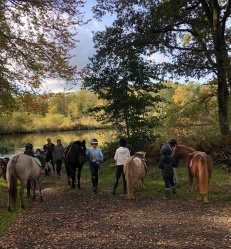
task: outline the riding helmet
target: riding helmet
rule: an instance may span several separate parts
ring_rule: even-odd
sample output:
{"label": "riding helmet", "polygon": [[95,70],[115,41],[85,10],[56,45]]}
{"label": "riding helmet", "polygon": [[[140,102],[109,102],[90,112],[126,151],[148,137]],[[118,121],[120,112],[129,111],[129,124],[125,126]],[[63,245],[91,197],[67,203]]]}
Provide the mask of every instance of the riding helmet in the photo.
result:
{"label": "riding helmet", "polygon": [[98,140],[94,138],[91,140],[91,144],[98,144]]}
{"label": "riding helmet", "polygon": [[28,150],[32,150],[33,148],[33,144],[32,143],[28,143],[25,145],[25,149]]}
{"label": "riding helmet", "polygon": [[171,155],[172,153],[172,152],[171,148],[169,144],[164,144],[166,145],[163,145],[161,149],[161,153],[164,155]]}
{"label": "riding helmet", "polygon": [[175,146],[177,143],[176,139],[175,138],[171,138],[167,143],[171,145],[171,146]]}
{"label": "riding helmet", "polygon": [[128,144],[127,143],[126,148],[129,148],[127,149],[132,150],[132,145]]}

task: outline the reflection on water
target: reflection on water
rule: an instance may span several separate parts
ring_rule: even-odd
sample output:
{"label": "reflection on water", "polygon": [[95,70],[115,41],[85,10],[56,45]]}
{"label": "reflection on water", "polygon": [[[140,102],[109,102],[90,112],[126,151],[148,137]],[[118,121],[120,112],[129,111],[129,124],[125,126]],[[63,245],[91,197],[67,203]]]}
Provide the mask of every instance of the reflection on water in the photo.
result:
{"label": "reflection on water", "polygon": [[[2,135],[0,135],[0,138],[1,144],[7,145],[11,145],[15,148],[14,152],[7,155],[7,156],[11,156],[14,154],[22,153],[24,151],[25,145],[25,144],[29,142],[33,144],[35,149],[44,147],[42,146],[47,143],[47,138],[50,137],[53,143],[56,144],[57,139],[61,139],[63,146],[65,147],[72,141],[81,140],[85,140],[86,142],[87,147],[89,147],[92,138],[97,138],[99,142],[99,146],[101,146],[105,141],[109,142],[112,140],[113,134],[116,132],[113,130],[89,130],[91,131],[86,130],[82,131],[83,130],[79,131],[56,132],[47,133],[25,134]],[[3,155],[0,154],[0,156],[4,156],[7,154]]]}

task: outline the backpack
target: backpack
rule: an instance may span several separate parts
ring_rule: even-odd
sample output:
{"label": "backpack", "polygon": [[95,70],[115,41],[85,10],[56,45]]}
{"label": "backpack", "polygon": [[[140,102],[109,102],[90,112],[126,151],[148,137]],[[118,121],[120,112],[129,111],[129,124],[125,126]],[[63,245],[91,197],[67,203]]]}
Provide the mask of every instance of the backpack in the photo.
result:
{"label": "backpack", "polygon": [[163,163],[163,167],[164,165],[162,172],[162,177],[164,178],[168,178],[173,177],[174,173],[173,168],[173,162],[169,163]]}

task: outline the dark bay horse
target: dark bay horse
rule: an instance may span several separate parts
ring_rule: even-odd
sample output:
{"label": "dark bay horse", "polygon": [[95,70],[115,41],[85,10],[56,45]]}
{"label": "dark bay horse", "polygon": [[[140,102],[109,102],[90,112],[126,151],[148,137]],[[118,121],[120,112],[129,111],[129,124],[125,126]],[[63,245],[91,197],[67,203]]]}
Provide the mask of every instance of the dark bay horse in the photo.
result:
{"label": "dark bay horse", "polygon": [[193,148],[184,146],[185,145],[176,145],[173,151],[173,156],[177,159],[183,159],[185,163],[188,168],[189,177],[190,191],[191,193],[193,190],[193,178],[197,179],[196,180],[197,188],[198,191],[197,194],[197,199],[200,200],[202,194],[204,197],[204,202],[207,203],[208,201],[208,192],[210,180],[211,176],[212,176],[213,162],[212,158],[204,152],[199,151],[195,151]]}
{"label": "dark bay horse", "polygon": [[64,156],[64,160],[68,181],[68,186],[72,186],[70,187],[74,189],[76,184],[76,169],[78,169],[77,178],[78,182],[77,183],[78,190],[79,189],[81,188],[80,183],[81,173],[83,166],[86,161],[86,149],[87,151],[85,139],[84,141],[79,141],[71,142],[65,149]]}
{"label": "dark bay horse", "polygon": [[141,188],[144,188],[144,181],[147,171],[147,166],[145,158],[146,152],[136,152],[135,155],[132,156],[125,161],[124,166],[124,172],[127,185],[127,196],[129,200],[135,198],[134,195],[134,189],[138,180],[142,181],[141,182]]}
{"label": "dark bay horse", "polygon": [[6,175],[8,190],[8,201],[7,208],[9,212],[11,208],[10,205],[11,201],[16,204],[17,194],[17,179],[19,179],[20,183],[20,204],[21,208],[24,208],[24,204],[23,199],[24,189],[27,185],[27,181],[35,181],[37,185],[33,184],[34,188],[33,189],[33,199],[35,199],[35,187],[38,185],[40,201],[41,199],[42,201],[41,186],[40,184],[41,180],[41,173],[42,169],[45,165],[45,155],[39,154],[37,159],[25,154],[20,154],[15,156],[10,159],[7,165]]}

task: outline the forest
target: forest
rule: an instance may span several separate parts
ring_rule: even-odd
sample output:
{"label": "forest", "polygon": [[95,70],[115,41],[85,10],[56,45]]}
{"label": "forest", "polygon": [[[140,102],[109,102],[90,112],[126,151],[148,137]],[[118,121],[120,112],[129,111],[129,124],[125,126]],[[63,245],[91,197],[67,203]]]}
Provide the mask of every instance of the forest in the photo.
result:
{"label": "forest", "polygon": [[[0,130],[1,134],[12,133],[20,133],[54,131],[60,131],[99,128],[106,128],[110,124],[104,124],[96,120],[93,114],[90,110],[97,106],[105,106],[108,101],[99,99],[97,95],[82,88],[81,90],[74,92],[45,95],[29,95],[25,97],[23,106],[18,104],[19,108],[14,110],[5,110],[1,115]],[[175,136],[181,138],[182,140],[194,135],[199,135],[210,140],[215,139],[219,136],[218,125],[216,92],[212,84],[203,85],[193,82],[188,82],[183,84],[169,81],[162,84],[166,87],[159,92],[162,101],[154,105],[148,112],[148,118],[157,117],[159,121],[155,128],[155,133],[164,137]]]}

